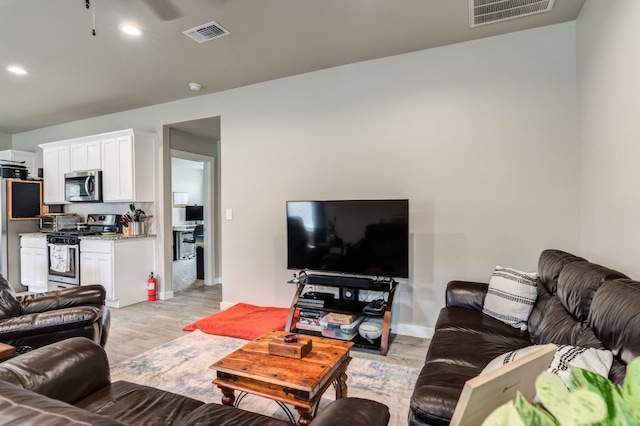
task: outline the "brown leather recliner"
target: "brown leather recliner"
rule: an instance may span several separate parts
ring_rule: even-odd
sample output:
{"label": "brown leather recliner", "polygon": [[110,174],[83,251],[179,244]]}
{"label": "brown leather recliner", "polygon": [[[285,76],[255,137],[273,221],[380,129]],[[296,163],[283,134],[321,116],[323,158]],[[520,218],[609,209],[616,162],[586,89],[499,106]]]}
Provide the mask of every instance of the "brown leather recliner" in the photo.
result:
{"label": "brown leather recliner", "polygon": [[[155,388],[124,381],[111,382],[109,363],[105,352],[100,346],[84,338],[70,338],[16,357],[0,364],[0,424],[66,426],[70,424],[97,425],[152,425],[285,426],[289,423],[237,408],[213,403],[206,404],[201,401]],[[341,398],[327,405],[311,423],[311,426],[333,426],[337,425],[364,426],[387,426],[390,417],[388,407],[375,401],[358,398]]]}
{"label": "brown leather recliner", "polygon": [[72,337],[87,337],[104,347],[107,341],[110,322],[109,310],[105,305],[106,292],[101,285],[80,286],[63,290],[16,296],[10,284],[0,274],[0,342],[17,347],[26,347],[35,348]]}

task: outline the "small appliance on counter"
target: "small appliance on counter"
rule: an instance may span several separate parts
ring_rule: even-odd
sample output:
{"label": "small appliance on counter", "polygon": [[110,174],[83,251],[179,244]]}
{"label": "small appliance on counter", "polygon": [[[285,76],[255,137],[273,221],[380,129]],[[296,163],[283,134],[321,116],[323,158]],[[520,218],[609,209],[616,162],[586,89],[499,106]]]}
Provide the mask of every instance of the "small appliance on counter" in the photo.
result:
{"label": "small appliance on counter", "polygon": [[86,229],[95,233],[115,233],[119,231],[119,214],[87,214]]}
{"label": "small appliance on counter", "polygon": [[76,229],[77,225],[83,219],[78,214],[72,213],[48,213],[40,216],[39,225],[41,232],[56,232],[67,229]]}

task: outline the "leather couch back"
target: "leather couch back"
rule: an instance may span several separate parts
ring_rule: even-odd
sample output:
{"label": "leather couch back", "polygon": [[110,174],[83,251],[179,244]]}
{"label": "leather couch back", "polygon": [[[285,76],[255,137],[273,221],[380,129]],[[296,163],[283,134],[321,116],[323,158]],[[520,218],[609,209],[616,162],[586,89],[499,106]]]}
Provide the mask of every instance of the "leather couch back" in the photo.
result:
{"label": "leather couch back", "polygon": [[623,381],[626,364],[640,354],[640,283],[629,279],[626,275],[603,266],[588,262],[583,258],[557,250],[544,250],[539,259],[539,274],[538,297],[529,320],[529,331],[533,343],[540,344],[553,343],[612,350],[614,357],[614,365],[609,376],[620,385]]}

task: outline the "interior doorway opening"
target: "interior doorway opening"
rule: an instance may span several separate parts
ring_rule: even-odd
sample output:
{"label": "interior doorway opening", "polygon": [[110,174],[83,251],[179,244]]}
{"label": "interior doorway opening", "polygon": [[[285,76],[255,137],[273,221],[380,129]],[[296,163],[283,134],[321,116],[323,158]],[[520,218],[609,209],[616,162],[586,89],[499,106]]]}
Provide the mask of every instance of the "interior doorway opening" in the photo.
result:
{"label": "interior doorway opening", "polygon": [[220,209],[219,167],[220,161],[220,116],[204,119],[166,125],[164,134],[169,143],[164,163],[170,177],[165,182],[165,198],[169,202],[165,209],[168,220],[164,220],[164,228],[171,250],[164,250],[165,265],[169,267],[166,276],[172,277],[171,288],[166,289],[167,293],[173,293],[189,288],[190,284],[199,285],[211,285],[220,284]]}

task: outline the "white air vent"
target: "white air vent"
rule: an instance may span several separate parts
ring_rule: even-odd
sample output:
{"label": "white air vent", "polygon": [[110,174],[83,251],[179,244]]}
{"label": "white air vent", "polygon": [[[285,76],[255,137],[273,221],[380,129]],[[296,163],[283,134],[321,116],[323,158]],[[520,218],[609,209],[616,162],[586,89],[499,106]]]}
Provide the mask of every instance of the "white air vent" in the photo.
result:
{"label": "white air vent", "polygon": [[231,33],[214,21],[182,32],[197,42],[201,43],[225,36]]}
{"label": "white air vent", "polygon": [[470,12],[470,27],[473,27],[495,22],[502,21],[533,14],[550,11],[552,9],[555,0],[469,0]]}

